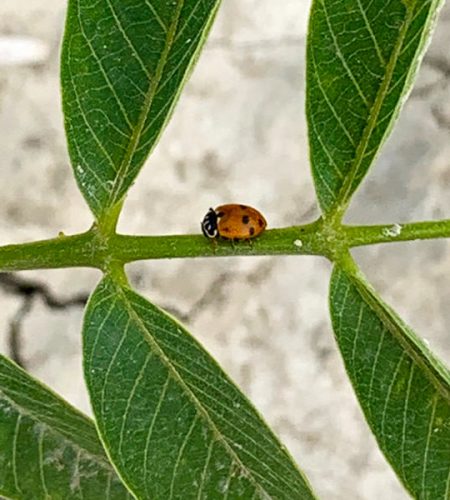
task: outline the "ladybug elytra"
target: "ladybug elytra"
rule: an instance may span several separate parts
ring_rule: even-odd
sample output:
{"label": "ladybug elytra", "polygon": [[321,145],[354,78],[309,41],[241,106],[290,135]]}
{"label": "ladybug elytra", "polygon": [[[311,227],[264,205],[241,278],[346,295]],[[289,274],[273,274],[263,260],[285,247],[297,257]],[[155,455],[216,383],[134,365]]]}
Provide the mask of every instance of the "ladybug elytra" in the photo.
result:
{"label": "ladybug elytra", "polygon": [[219,236],[226,239],[235,240],[245,240],[257,237],[265,230],[267,223],[262,214],[257,210],[249,206],[237,204],[225,204],[214,209],[210,208],[202,221],[201,226],[203,234],[207,237],[213,239]]}

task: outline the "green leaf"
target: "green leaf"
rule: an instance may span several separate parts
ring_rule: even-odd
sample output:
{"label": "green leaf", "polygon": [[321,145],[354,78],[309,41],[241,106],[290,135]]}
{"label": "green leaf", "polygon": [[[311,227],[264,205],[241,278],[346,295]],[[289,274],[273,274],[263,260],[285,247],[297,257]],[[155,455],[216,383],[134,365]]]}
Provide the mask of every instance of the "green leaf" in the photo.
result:
{"label": "green leaf", "polygon": [[219,0],[96,0],[69,0],[66,29],[63,45],[61,72],[65,121],[71,159],[78,184],[90,207],[97,217],[121,201],[159,137],[169,118],[182,87],[200,51],[219,5]]}
{"label": "green leaf", "polygon": [[176,321],[129,289],[122,287],[107,277],[100,284],[89,303],[84,324],[84,345],[85,375],[101,438],[123,480],[138,498],[168,499],[173,498],[250,498],[305,499],[314,498],[309,486],[288,455],[249,402],[203,349]]}
{"label": "green leaf", "polygon": [[450,499],[450,373],[433,355],[424,344],[373,291],[358,271],[347,272],[336,266],[332,277],[330,300],[332,319],[336,337],[347,371],[365,415],[381,449],[403,483],[416,499]]}
{"label": "green leaf", "polygon": [[90,420],[54,394],[5,357],[0,356],[0,494],[21,500],[58,499],[128,499],[132,498],[117,477],[104,452],[95,428]]}
{"label": "green leaf", "polygon": [[307,95],[306,102],[312,170],[317,194],[322,210],[326,213],[337,211],[342,213],[362,180],[387,136],[410,89],[419,63],[429,40],[438,9],[443,4],[443,0],[313,0],[309,28],[307,50]]}

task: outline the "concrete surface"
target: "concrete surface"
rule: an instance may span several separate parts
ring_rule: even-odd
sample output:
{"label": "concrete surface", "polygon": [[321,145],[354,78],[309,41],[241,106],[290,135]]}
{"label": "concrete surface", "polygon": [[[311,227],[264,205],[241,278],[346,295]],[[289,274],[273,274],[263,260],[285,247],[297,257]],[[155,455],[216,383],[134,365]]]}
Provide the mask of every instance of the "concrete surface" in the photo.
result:
{"label": "concrete surface", "polygon": [[[408,499],[384,460],[364,422],[335,347],[327,312],[327,291],[330,268],[325,260],[316,258],[245,258],[138,263],[129,267],[131,279],[143,294],[178,315],[246,392],[303,467],[321,498],[340,500]],[[318,214],[308,165],[304,111],[304,58],[308,0],[284,0],[282,9],[272,0],[225,0],[208,44],[162,140],[129,195],[120,224],[120,231],[134,233],[182,233],[195,231],[207,207],[238,200],[260,208],[272,227],[309,221]],[[84,230],[91,224],[90,215],[70,173],[62,126],[58,76],[58,49],[64,18],[64,3],[59,0],[3,0],[0,4],[0,37],[25,37],[47,47],[33,63],[19,55],[14,65],[0,62],[0,152],[3,187],[0,208],[0,238],[2,243],[25,241]],[[390,222],[445,217],[450,213],[450,54],[450,6],[445,7],[417,85],[386,148],[353,203],[347,220],[363,223]],[[89,294],[100,275],[90,269],[20,273],[18,277],[37,288],[26,304],[19,287],[0,287],[0,351],[11,354],[9,336],[12,324],[20,334],[19,354],[29,370],[86,412],[90,411],[81,375],[80,334],[82,307],[69,303],[75,294]],[[449,245],[445,242],[424,242],[363,249],[355,255],[382,294],[445,360],[450,361],[449,325]],[[69,305],[57,308],[48,305],[50,295]]]}

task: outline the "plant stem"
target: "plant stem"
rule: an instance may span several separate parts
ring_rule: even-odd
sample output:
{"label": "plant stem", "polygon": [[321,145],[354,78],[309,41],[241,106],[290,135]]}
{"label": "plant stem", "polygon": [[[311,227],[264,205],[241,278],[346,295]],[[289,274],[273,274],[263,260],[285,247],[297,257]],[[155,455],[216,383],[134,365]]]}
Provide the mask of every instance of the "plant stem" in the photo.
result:
{"label": "plant stem", "polygon": [[224,240],[218,241],[206,239],[203,235],[147,236],[138,236],[116,235],[112,237],[110,242],[116,259],[126,263],[138,260],[178,257],[186,258],[201,257],[240,256],[263,255],[327,255],[327,244],[323,240],[323,234],[320,228],[321,220],[307,225],[268,230],[262,235],[254,240],[234,242]]}
{"label": "plant stem", "polygon": [[138,260],[152,259],[252,255],[327,255],[327,244],[320,229],[322,223],[320,220],[307,225],[269,230],[256,240],[237,242],[222,241],[218,242],[208,240],[202,235],[148,236],[132,236],[115,234],[105,239],[96,226],[84,233],[71,236],[62,236],[52,239],[0,247],[0,272],[48,268],[77,267],[95,267],[109,272],[112,265],[116,266]]}
{"label": "plant stem", "polygon": [[71,236],[67,236],[61,235],[54,239],[44,240],[29,243],[8,245],[0,247],[0,271],[11,271],[50,268],[77,267],[98,267],[101,260],[100,250],[96,244],[96,234],[91,230],[87,232]]}
{"label": "plant stem", "polygon": [[49,268],[78,267],[92,267],[108,271],[113,264],[119,268],[124,264],[138,260],[154,259],[235,256],[277,255],[321,255],[335,261],[337,257],[336,247],[344,252],[350,248],[374,244],[425,239],[450,238],[450,220],[367,226],[340,226],[333,228],[320,219],[310,224],[269,230],[255,240],[232,243],[228,241],[209,241],[201,235],[149,236],[133,236],[114,234],[106,239],[102,237],[97,228],[93,228],[87,232],[71,236],[62,235],[57,238],[29,243],[0,246],[0,272]]}
{"label": "plant stem", "polygon": [[450,220],[441,220],[439,221],[429,221],[398,224],[383,225],[363,226],[342,226],[344,237],[349,248],[354,247],[384,243],[445,238],[450,238]]}

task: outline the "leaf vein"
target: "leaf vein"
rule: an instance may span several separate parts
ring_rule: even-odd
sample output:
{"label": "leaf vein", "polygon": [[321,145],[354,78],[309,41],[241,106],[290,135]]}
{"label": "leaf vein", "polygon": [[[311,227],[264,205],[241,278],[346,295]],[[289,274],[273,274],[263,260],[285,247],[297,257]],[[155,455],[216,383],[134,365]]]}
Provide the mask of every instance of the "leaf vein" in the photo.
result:
{"label": "leaf vein", "polygon": [[386,62],[384,58],[381,50],[375,35],[373,31],[369,21],[367,17],[366,11],[364,9],[362,5],[361,0],[357,0],[357,3],[367,29],[373,42],[378,57],[382,65],[385,66]]}
{"label": "leaf vein", "polygon": [[115,204],[118,200],[122,186],[126,178],[131,165],[132,160],[140,141],[147,117],[152,107],[163,73],[170,52],[181,13],[184,4],[184,0],[177,0],[177,3],[174,16],[167,34],[165,46],[158,63],[155,73],[154,79],[149,84],[146,98],[143,104],[139,118],[131,136],[125,155],[118,169],[109,201],[109,207]]}
{"label": "leaf vein", "polygon": [[172,478],[170,486],[170,494],[169,499],[171,500],[174,498],[174,494],[175,482],[178,468],[180,464],[182,456],[189,440],[197,422],[198,414],[195,414],[190,427],[181,445],[175,461],[173,470],[172,474]]}
{"label": "leaf vein", "polygon": [[12,457],[12,469],[14,480],[14,484],[16,489],[21,495],[23,494],[19,483],[19,479],[17,465],[17,444],[19,431],[22,415],[18,412],[16,424],[14,432],[13,440]]}
{"label": "leaf vein", "polygon": [[78,8],[77,11],[77,15],[80,29],[80,33],[86,42],[92,55],[95,60],[102,75],[111,92],[112,95],[116,101],[123,116],[130,130],[132,130],[133,126],[124,106],[116,92],[103,65],[94,48],[91,41],[87,35],[84,29],[84,25],[81,12],[80,3],[78,0],[76,4]]}
{"label": "leaf vein", "polygon": [[138,52],[127,34],[125,29],[119,17],[112,4],[111,0],[106,0],[106,4],[107,4],[113,16],[115,22],[119,30],[130,49],[131,49],[132,53],[140,65],[142,70],[149,80],[152,78],[148,70]]}
{"label": "leaf vein", "polygon": [[144,452],[143,471],[144,469],[144,481],[147,497],[150,498],[150,494],[148,488],[148,483],[147,479],[150,469],[147,465],[148,465],[148,455],[150,447],[151,437],[152,437],[155,423],[161,409],[163,401],[164,401],[171,377],[170,376],[170,372],[168,371],[167,377],[163,387],[151,421],[149,427],[146,438],[146,442]]}
{"label": "leaf vein", "polygon": [[161,27],[163,30],[165,34],[168,31],[167,26],[166,26],[158,13],[155,8],[149,0],[145,0],[145,4],[150,10],[154,16],[158,23]]}
{"label": "leaf vein", "polygon": [[406,478],[405,458],[406,450],[405,451],[406,443],[407,422],[408,414],[408,409],[411,392],[412,381],[414,373],[415,368],[415,364],[412,362],[410,365],[410,371],[406,393],[404,406],[403,413],[402,431],[401,440],[401,464],[402,476],[406,484],[407,483]]}
{"label": "leaf vein", "polygon": [[427,438],[425,447],[424,452],[423,466],[422,477],[422,491],[425,496],[426,493],[426,477],[428,462],[428,455],[430,447],[431,439],[433,431],[433,427],[436,409],[438,401],[437,393],[436,395],[435,393],[431,410],[430,420],[428,428]]}
{"label": "leaf vein", "polygon": [[357,80],[353,74],[344,57],[339,46],[337,38],[331,23],[331,19],[328,13],[326,5],[326,0],[320,0],[322,5],[324,14],[328,29],[332,38],[334,46],[336,50],[336,54],[350,79],[356,89],[358,94],[368,109],[371,105],[361,89]]}

